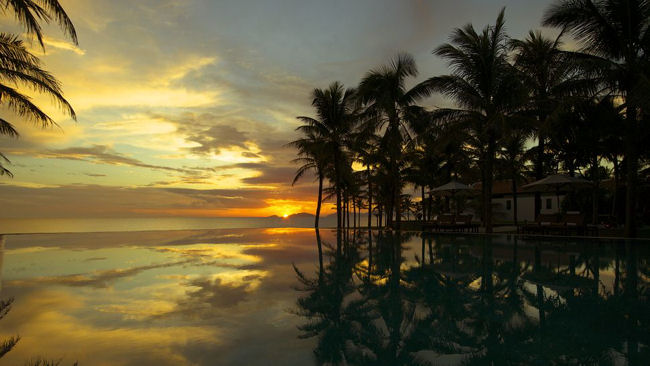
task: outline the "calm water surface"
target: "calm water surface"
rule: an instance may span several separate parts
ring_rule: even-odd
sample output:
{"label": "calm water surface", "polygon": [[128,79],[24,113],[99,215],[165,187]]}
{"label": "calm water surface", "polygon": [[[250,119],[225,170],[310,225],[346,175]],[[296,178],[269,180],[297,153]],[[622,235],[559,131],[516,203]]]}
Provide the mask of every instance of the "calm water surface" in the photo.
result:
{"label": "calm water surface", "polygon": [[37,355],[88,365],[269,365],[345,365],[650,365],[649,246],[643,242],[630,242],[471,236],[351,232],[346,236],[323,230],[317,235],[312,229],[224,229],[220,230],[13,235],[5,235],[0,242],[1,299],[14,298],[12,309],[0,322],[0,340],[18,334],[22,337],[17,346],[0,360],[0,364],[20,364]]}
{"label": "calm water surface", "polygon": [[[295,217],[284,219],[277,217],[235,217],[231,218],[225,217],[203,218],[173,217],[161,217],[159,218],[62,218],[57,219],[51,218],[38,219],[28,218],[0,218],[0,234],[49,233],[94,232],[109,232],[171,230],[179,230],[251,228],[287,227],[309,228],[313,227],[314,219],[310,217]],[[331,217],[325,217],[321,226],[335,227],[335,223]]]}

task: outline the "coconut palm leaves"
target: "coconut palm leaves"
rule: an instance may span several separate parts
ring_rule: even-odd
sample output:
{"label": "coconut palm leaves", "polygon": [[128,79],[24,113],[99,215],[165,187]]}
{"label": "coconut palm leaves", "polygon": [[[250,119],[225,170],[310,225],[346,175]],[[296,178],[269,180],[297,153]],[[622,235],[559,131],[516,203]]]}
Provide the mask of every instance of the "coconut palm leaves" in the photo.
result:
{"label": "coconut palm leaves", "polygon": [[582,50],[575,54],[576,58],[582,60],[599,79],[607,92],[620,98],[625,109],[626,120],[625,127],[625,139],[627,168],[626,187],[626,213],[625,236],[636,236],[636,192],[639,165],[641,124],[646,122],[649,108],[647,97],[650,87],[648,67],[650,63],[650,2],[643,0],[562,0],[555,3],[544,16],[544,25],[559,27],[572,34],[579,42]]}
{"label": "coconut palm leaves", "polygon": [[[60,108],[64,113],[76,120],[76,113],[68,101],[64,98],[60,82],[51,74],[42,68],[40,59],[27,50],[23,42],[17,36],[5,33],[0,33],[0,103],[22,119],[33,122],[40,126],[45,127],[56,125],[55,121],[38,106],[32,102],[32,98],[24,93],[24,89],[49,96]],[[28,32],[36,36],[40,44],[44,47],[41,22],[49,22],[54,19],[63,29],[76,45],[77,37],[73,24],[57,0],[8,0],[2,3],[4,12],[12,11],[20,23],[26,28]],[[19,135],[13,123],[4,119],[0,119],[0,135],[15,137]],[[0,175],[12,175],[7,169],[0,164]],[[3,161],[9,162],[5,156],[0,154]]]}
{"label": "coconut palm leaves", "polygon": [[[412,56],[408,54],[399,54],[387,64],[368,72],[360,83],[358,93],[358,102],[365,107],[363,117],[366,125],[373,131],[380,130],[384,131],[383,137],[380,143],[381,149],[386,152],[388,159],[389,185],[391,198],[388,202],[388,208],[391,213],[394,209],[394,216],[396,220],[396,227],[399,227],[401,214],[400,209],[401,192],[403,183],[400,174],[403,161],[402,157],[405,140],[410,139],[409,130],[414,120],[420,115],[421,107],[414,104],[430,94],[430,87],[425,83],[419,84],[410,89],[405,86],[409,77],[414,77],[418,75],[417,67]],[[390,213],[389,218],[394,217]]]}
{"label": "coconut palm leaves", "polygon": [[[335,191],[337,203],[337,226],[342,227],[342,195],[346,182],[351,176],[350,159],[348,155],[347,148],[349,137],[349,133],[353,128],[356,118],[353,99],[354,95],[354,89],[345,89],[341,83],[334,82],[326,89],[315,89],[312,94],[312,105],[315,110],[316,118],[302,116],[296,117],[304,123],[296,129],[308,138],[305,143],[310,146],[303,151],[313,160],[309,164],[323,168],[328,168],[323,175],[328,177]],[[300,175],[305,172],[299,170]],[[296,147],[300,148],[300,142]],[[310,165],[307,169],[313,169]]]}
{"label": "coconut palm leaves", "polygon": [[[0,33],[0,98],[8,108],[20,116],[44,126],[50,126],[56,123],[37,106],[31,102],[30,98],[17,90],[17,86],[25,86],[37,92],[49,95],[61,108],[64,112],[76,119],[76,115],[72,107],[63,96],[60,83],[54,76],[42,68],[40,60],[28,51],[22,41],[16,37],[5,33]],[[9,122],[3,120],[0,124],[0,133],[12,136],[18,136],[17,132]],[[9,86],[12,83],[14,87]]]}
{"label": "coconut palm leaves", "polygon": [[323,157],[325,156],[324,151],[325,145],[323,140],[313,134],[310,134],[306,137],[294,141],[288,144],[294,147],[298,150],[298,157],[291,162],[301,164],[296,173],[292,185],[295,185],[304,174],[310,171],[314,171],[317,177],[319,183],[317,205],[315,220],[315,228],[319,227],[320,212],[322,204],[323,182],[325,177],[327,162]]}
{"label": "coconut palm leaves", "polygon": [[58,0],[6,0],[0,5],[5,13],[9,11],[13,12],[16,19],[24,26],[28,33],[35,35],[39,43],[44,47],[44,45],[41,22],[49,23],[53,21],[57,22],[66,35],[76,44],[78,43],[76,31],[72,22]]}
{"label": "coconut palm leaves", "polygon": [[435,54],[447,60],[451,69],[452,74],[430,78],[427,82],[430,88],[452,99],[458,107],[442,109],[434,112],[434,117],[440,121],[454,124],[459,128],[464,128],[471,132],[471,141],[477,154],[482,174],[481,178],[483,194],[483,218],[487,233],[492,231],[492,217],[491,206],[493,171],[498,140],[507,121],[520,108],[524,94],[524,90],[507,58],[508,46],[504,25],[504,13],[502,9],[494,26],[488,26],[478,33],[471,24],[455,30],[451,36],[451,42],[443,45],[434,50]]}

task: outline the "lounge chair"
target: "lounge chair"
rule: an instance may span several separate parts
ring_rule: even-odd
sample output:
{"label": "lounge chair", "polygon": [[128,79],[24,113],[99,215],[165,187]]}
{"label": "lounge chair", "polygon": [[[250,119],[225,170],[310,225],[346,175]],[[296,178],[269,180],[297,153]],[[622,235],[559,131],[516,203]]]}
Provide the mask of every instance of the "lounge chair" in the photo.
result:
{"label": "lounge chair", "polygon": [[539,214],[535,222],[530,223],[526,222],[518,228],[520,232],[524,234],[529,233],[538,233],[543,234],[553,229],[553,226],[561,222],[559,220],[559,215],[555,214]]}
{"label": "lounge chair", "polygon": [[454,222],[454,226],[456,230],[464,232],[466,228],[469,231],[474,231],[474,230],[478,231],[478,225],[476,224],[472,224],[472,221],[473,215],[460,215],[455,217]]}
{"label": "lounge chair", "polygon": [[578,212],[567,212],[564,217],[563,221],[564,227],[564,234],[568,234],[573,231],[575,231],[577,235],[584,235],[586,231],[585,215]]}
{"label": "lounge chair", "polygon": [[453,230],[455,226],[454,222],[454,218],[455,219],[453,214],[443,214],[438,217],[438,223],[436,227],[437,229],[441,231],[448,230]]}

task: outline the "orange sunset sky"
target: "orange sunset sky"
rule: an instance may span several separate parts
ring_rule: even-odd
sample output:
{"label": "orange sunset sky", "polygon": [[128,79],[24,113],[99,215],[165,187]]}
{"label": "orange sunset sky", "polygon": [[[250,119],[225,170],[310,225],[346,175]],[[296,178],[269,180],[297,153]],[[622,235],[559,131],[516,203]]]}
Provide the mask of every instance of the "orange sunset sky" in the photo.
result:
{"label": "orange sunset sky", "polygon": [[[315,211],[316,186],[309,176],[292,188],[294,150],[284,145],[296,137],[297,115],[311,115],[309,95],[312,89],[338,80],[353,88],[366,71],[383,63],[400,50],[414,54],[421,74],[415,82],[448,71],[445,64],[430,53],[436,46],[446,41],[452,29],[472,21],[478,28],[493,22],[501,7],[506,5],[507,29],[512,37],[521,37],[538,23],[550,1],[487,1],[361,0],[357,1],[175,0],[60,0],[78,30],[79,47],[70,44],[56,26],[46,27],[45,54],[34,42],[31,49],[42,57],[46,68],[61,80],[65,94],[79,115],[77,123],[63,117],[48,100],[36,96],[36,101],[55,117],[61,128],[40,129],[18,120],[19,140],[0,135],[0,149],[13,163],[7,166],[16,177],[0,176],[0,218],[175,216],[263,216]],[[0,20],[4,30],[23,33],[6,14]],[[424,103],[429,107],[446,103],[435,96]],[[3,110],[0,117],[16,121],[16,117]],[[331,205],[324,208],[324,214],[332,214]]]}

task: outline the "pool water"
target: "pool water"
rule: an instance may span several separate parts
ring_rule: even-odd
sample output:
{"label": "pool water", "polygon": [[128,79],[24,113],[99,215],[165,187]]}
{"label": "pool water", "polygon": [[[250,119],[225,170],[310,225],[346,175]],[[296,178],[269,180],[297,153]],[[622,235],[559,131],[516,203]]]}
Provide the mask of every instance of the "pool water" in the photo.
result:
{"label": "pool water", "polygon": [[650,246],[647,242],[583,239],[520,238],[515,236],[445,235],[367,231],[339,233],[330,230],[296,229],[221,229],[217,230],[12,235],[0,238],[0,299],[14,299],[9,312],[0,321],[0,341],[18,335],[22,338],[14,348],[0,359],[0,364],[20,364],[40,356],[67,364],[96,365],[269,365],[443,365],[650,365]]}

